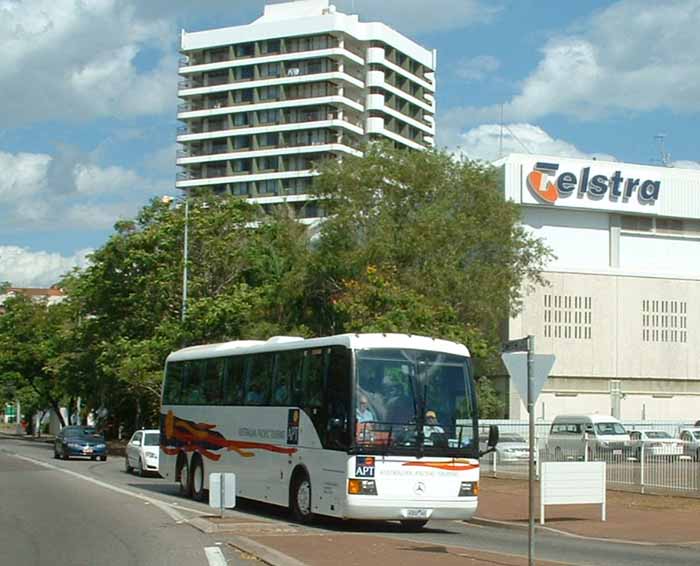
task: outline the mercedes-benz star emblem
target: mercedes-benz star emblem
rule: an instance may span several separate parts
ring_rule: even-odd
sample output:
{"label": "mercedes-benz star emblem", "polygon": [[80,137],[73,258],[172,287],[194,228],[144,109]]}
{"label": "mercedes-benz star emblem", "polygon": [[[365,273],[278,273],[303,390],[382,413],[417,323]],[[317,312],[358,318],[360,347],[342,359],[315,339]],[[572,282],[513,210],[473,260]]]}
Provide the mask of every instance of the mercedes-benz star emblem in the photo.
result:
{"label": "mercedes-benz star emblem", "polygon": [[418,495],[421,495],[425,493],[425,484],[422,482],[417,482],[414,487],[414,493]]}

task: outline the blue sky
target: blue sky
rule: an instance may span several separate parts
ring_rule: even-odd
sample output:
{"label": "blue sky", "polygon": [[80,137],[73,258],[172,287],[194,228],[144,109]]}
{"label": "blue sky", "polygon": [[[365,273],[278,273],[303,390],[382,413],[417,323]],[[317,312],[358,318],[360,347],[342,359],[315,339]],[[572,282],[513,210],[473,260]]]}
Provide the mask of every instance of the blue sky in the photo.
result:
{"label": "blue sky", "polygon": [[[171,0],[0,0],[0,168],[0,278],[22,286],[48,286],[74,265],[84,265],[88,254],[107,240],[117,219],[132,216],[155,195],[174,194],[177,66],[180,28],[190,31],[249,23],[262,13],[264,0],[210,0],[206,3]],[[674,166],[700,168],[700,151],[697,134],[700,124],[700,0],[636,0],[569,2],[535,0],[335,0],[340,11],[359,14],[362,21],[382,20],[425,46],[438,49],[438,145],[479,160],[499,157],[501,111],[504,125],[503,150],[583,157],[592,156],[645,164],[659,162],[660,147],[654,136],[664,134],[664,148]]]}

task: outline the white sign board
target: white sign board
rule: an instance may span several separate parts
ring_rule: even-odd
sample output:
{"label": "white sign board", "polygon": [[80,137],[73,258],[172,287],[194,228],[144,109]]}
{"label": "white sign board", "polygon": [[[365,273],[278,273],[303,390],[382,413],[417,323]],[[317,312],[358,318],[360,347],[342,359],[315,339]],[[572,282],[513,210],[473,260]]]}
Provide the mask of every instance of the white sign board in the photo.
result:
{"label": "white sign board", "polygon": [[602,504],[602,521],[606,521],[606,462],[546,462],[541,464],[540,509],[540,523],[545,524],[545,505],[594,504]]}
{"label": "white sign board", "polygon": [[[504,353],[500,356],[510,376],[512,385],[516,388],[523,402],[528,403],[528,395],[527,352],[514,352],[510,353]],[[530,400],[534,403],[538,397],[543,387],[545,381],[549,375],[553,366],[555,359],[554,355],[533,354],[533,375],[534,379],[533,388],[533,393],[534,399]]]}
{"label": "white sign board", "polygon": [[216,508],[234,508],[236,503],[236,477],[234,473],[209,473],[209,506]]}

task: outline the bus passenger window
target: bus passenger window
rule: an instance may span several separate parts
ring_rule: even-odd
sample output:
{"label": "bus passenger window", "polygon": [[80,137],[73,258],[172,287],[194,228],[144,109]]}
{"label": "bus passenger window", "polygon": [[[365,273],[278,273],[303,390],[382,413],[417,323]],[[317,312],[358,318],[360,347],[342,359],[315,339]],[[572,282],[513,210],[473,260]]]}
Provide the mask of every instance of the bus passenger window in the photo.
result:
{"label": "bus passenger window", "polygon": [[169,404],[179,404],[181,400],[182,383],[183,377],[184,362],[171,362],[167,364],[163,397],[164,403]]}
{"label": "bus passenger window", "polygon": [[244,396],[244,375],[243,371],[245,358],[242,356],[233,356],[226,359],[224,370],[222,392],[223,404],[228,405],[242,405]]}
{"label": "bus passenger window", "polygon": [[249,369],[245,400],[245,405],[266,405],[270,403],[270,391],[272,384],[272,371],[274,358],[272,354],[256,354],[251,357],[252,366]]}
{"label": "bus passenger window", "polygon": [[221,403],[221,380],[224,358],[214,358],[208,360],[206,363],[206,372],[203,386],[204,394],[204,402],[209,405],[217,405]]}

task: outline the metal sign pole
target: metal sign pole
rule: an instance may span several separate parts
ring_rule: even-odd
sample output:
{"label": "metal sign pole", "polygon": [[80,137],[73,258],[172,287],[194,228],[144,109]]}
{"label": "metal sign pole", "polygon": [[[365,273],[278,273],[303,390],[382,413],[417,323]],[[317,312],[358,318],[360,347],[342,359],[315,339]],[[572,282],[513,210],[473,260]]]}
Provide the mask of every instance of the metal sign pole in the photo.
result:
{"label": "metal sign pole", "polygon": [[220,487],[220,517],[223,518],[224,516],[225,492],[225,487],[224,474],[221,474]]}
{"label": "metal sign pole", "polygon": [[528,537],[529,546],[528,553],[528,566],[534,566],[534,544],[535,540],[534,525],[535,504],[534,483],[535,462],[534,453],[535,448],[534,444],[535,440],[534,397],[534,361],[535,337],[529,334],[528,339],[527,358],[527,393],[527,408],[529,416],[529,489],[529,514]]}

